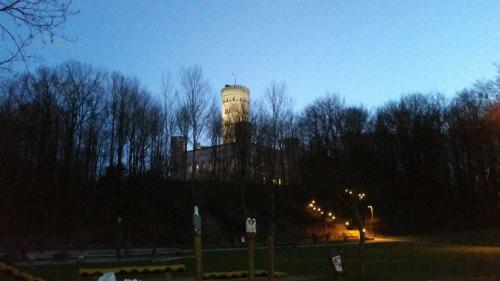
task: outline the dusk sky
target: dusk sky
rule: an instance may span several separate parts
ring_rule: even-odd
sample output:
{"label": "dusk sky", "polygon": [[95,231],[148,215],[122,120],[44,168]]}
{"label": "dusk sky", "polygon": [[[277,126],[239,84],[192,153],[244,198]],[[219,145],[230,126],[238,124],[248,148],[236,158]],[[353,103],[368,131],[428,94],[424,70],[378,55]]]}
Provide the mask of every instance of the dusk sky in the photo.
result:
{"label": "dusk sky", "polygon": [[496,73],[495,62],[500,62],[500,1],[132,1],[73,1],[80,13],[68,20],[64,33],[76,42],[57,42],[51,45],[33,45],[29,51],[43,57],[43,64],[56,65],[72,58],[108,70],[116,70],[138,78],[153,93],[159,93],[162,74],[169,71],[176,76],[181,66],[200,65],[211,84],[213,93],[218,95],[224,84],[233,83],[232,72],[236,73],[237,83],[250,87],[252,98],[260,98],[271,81],[286,82],[299,110],[327,91],[338,93],[348,104],[363,105],[371,108],[410,92],[441,92],[450,98],[458,90],[471,85],[475,80],[493,78]]}

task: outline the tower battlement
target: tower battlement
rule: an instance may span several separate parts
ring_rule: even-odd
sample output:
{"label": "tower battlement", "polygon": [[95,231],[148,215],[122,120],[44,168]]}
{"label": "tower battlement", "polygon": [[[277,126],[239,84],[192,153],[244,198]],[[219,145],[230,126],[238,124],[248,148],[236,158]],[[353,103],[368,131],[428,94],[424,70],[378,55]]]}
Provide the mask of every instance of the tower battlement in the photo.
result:
{"label": "tower battlement", "polygon": [[246,86],[240,85],[230,85],[226,84],[224,88],[221,91],[222,96],[226,95],[224,94],[229,94],[234,91],[230,91],[233,90],[237,92],[244,92],[248,94],[248,96],[250,92],[249,90]]}

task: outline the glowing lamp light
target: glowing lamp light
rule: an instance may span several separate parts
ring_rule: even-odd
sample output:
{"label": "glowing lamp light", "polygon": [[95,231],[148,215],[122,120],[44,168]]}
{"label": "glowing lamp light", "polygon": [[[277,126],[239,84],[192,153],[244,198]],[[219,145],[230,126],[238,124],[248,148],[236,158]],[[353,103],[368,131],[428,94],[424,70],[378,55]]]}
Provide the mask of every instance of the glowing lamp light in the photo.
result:
{"label": "glowing lamp light", "polygon": [[335,220],[335,216],[332,216],[332,219]]}
{"label": "glowing lamp light", "polygon": [[346,226],[349,226],[349,222],[347,220],[345,223]]}

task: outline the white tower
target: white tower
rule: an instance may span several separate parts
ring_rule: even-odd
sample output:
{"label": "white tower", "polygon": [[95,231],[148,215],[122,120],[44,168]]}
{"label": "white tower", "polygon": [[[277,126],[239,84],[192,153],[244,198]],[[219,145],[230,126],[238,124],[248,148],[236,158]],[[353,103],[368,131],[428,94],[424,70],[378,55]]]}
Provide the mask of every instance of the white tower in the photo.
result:
{"label": "white tower", "polygon": [[249,118],[249,100],[250,92],[248,88],[244,86],[240,85],[227,85],[221,90],[222,100],[222,110],[223,132],[223,142],[226,143],[234,142],[235,138],[234,133],[234,127],[235,123],[240,122],[248,122]]}

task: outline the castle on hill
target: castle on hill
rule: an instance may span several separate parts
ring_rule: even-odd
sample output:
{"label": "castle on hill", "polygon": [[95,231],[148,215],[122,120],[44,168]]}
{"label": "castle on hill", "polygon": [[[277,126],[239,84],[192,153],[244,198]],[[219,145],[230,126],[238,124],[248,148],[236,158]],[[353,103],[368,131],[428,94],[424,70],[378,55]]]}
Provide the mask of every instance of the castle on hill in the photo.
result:
{"label": "castle on hill", "polygon": [[[223,181],[246,180],[262,183],[271,183],[279,185],[292,184],[297,181],[296,176],[298,149],[298,139],[290,138],[284,140],[284,150],[278,150],[251,142],[252,126],[250,119],[250,90],[244,85],[226,85],[221,89],[222,105],[222,144],[213,146],[203,147],[197,146],[190,150],[186,149],[186,139],[181,136],[174,136],[171,141],[172,153],[172,175],[175,180],[219,180]],[[195,157],[193,162],[193,151]]]}

